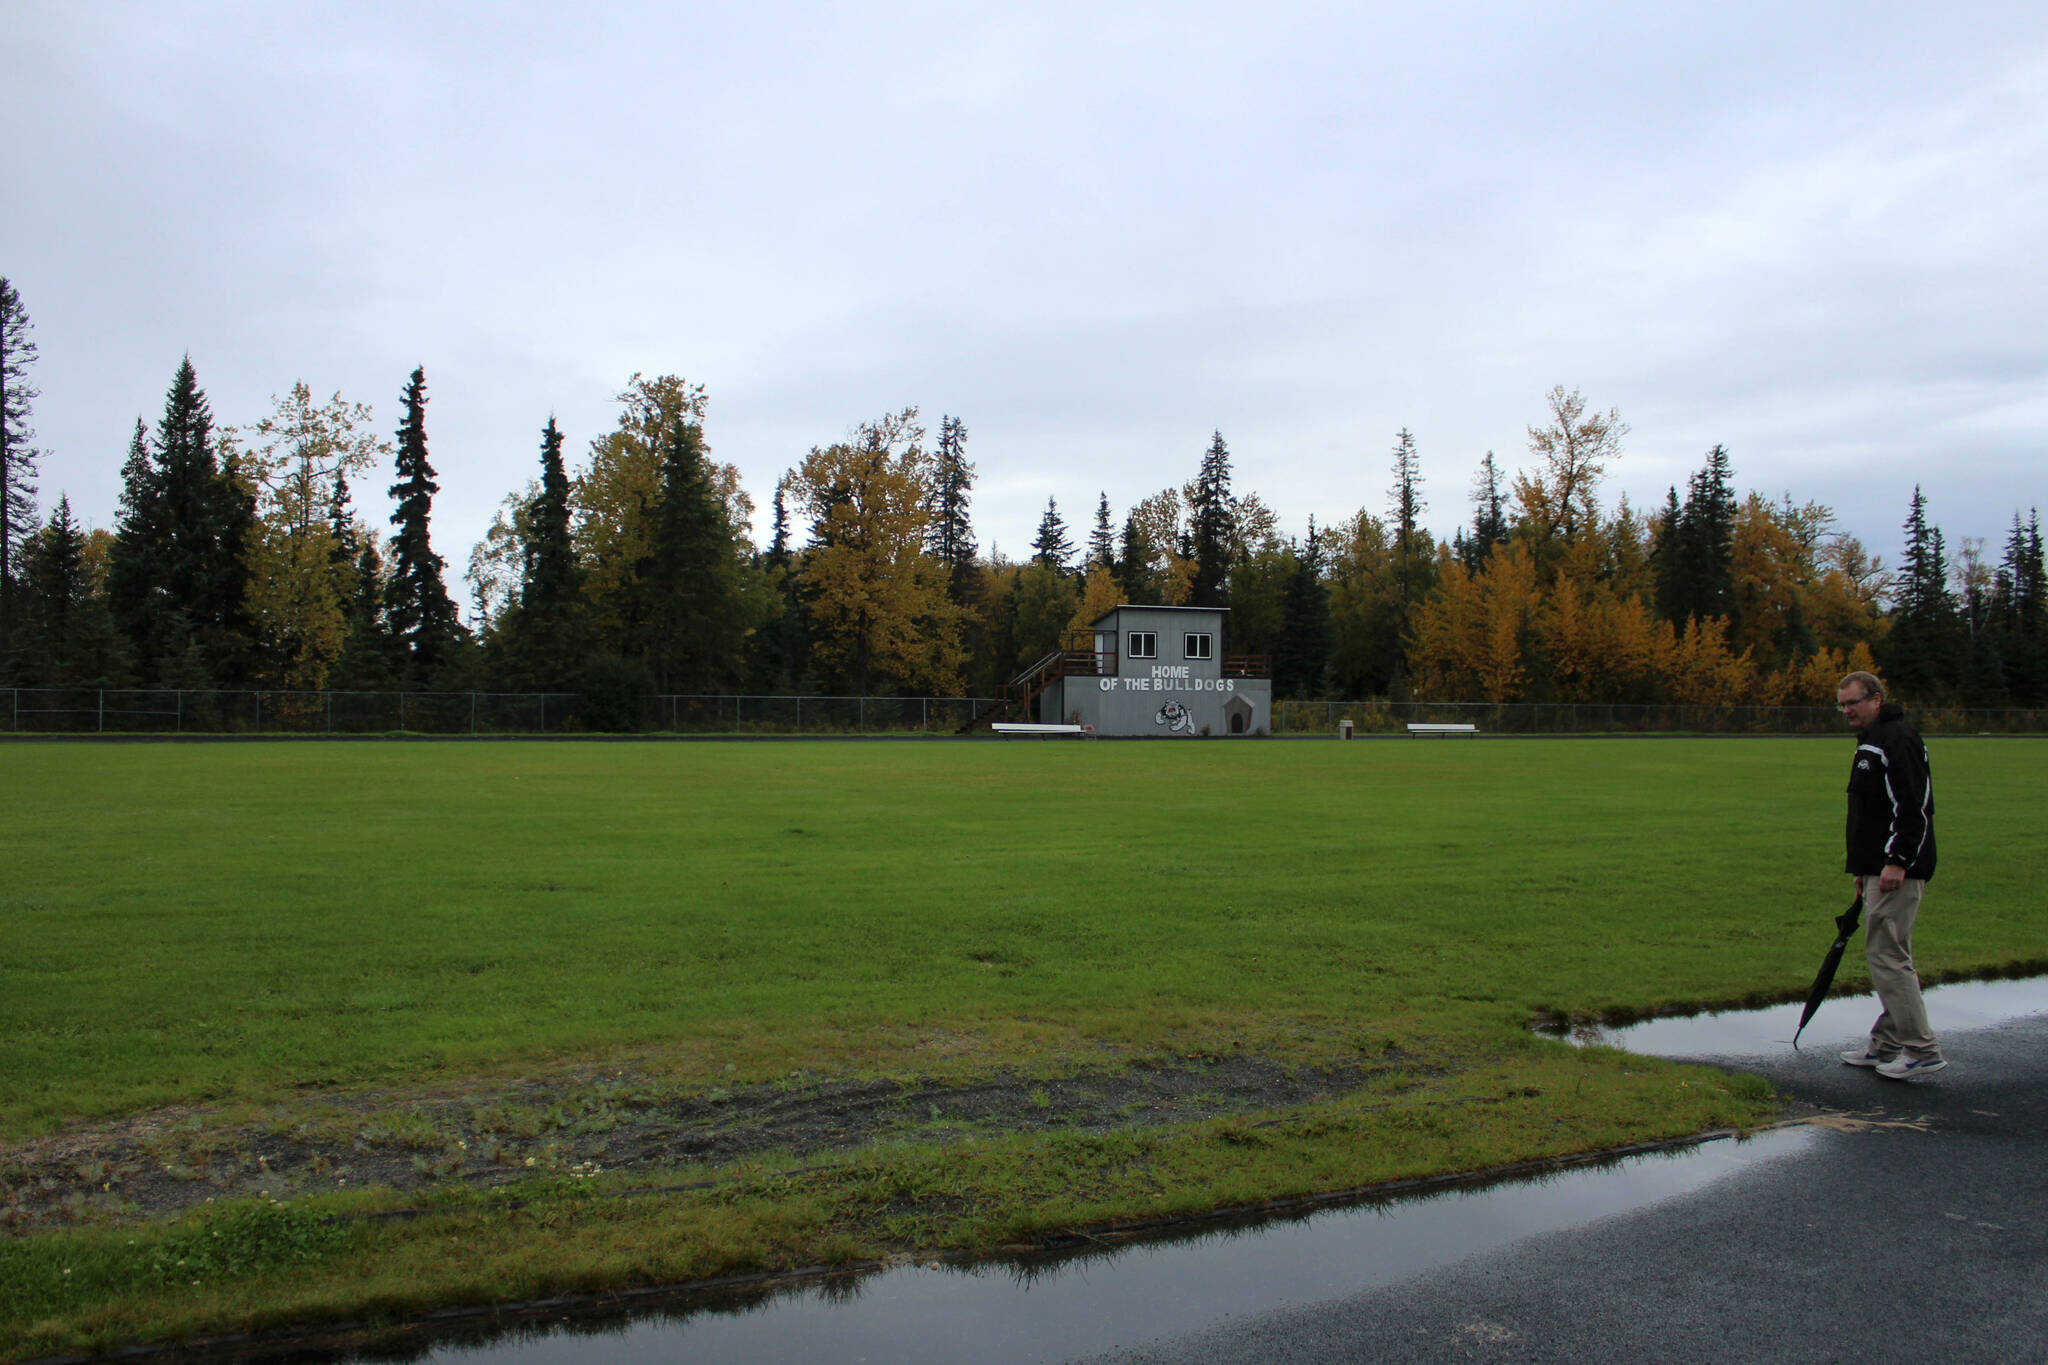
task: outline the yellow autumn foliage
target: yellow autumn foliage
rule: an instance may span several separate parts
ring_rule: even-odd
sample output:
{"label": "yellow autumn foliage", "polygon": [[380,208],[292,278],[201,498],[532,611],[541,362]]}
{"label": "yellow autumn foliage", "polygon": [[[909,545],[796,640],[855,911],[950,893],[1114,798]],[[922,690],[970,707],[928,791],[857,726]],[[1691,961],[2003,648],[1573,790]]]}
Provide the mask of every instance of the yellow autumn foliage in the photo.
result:
{"label": "yellow autumn foliage", "polygon": [[914,407],[859,427],[849,441],[812,449],[794,473],[789,486],[798,506],[812,517],[817,540],[803,554],[799,574],[808,592],[814,656],[865,691],[879,682],[939,694],[955,694],[961,686],[963,612],[948,596],[949,569],[925,550],[932,472]]}

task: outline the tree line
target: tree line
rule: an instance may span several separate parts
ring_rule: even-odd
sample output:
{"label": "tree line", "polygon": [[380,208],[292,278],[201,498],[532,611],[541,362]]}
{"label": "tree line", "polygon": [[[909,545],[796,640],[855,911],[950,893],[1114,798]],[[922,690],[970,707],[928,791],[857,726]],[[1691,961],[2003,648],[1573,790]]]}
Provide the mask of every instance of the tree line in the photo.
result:
{"label": "tree line", "polygon": [[[2048,613],[2038,512],[2016,513],[1997,555],[1972,538],[1952,552],[1915,488],[1901,564],[1889,571],[1823,505],[1737,492],[1731,454],[1718,444],[1658,508],[1602,503],[1601,486],[1629,428],[1562,385],[1548,394],[1520,469],[1485,453],[1472,480],[1470,520],[1444,543],[1423,526],[1425,475],[1412,433],[1394,435],[1387,502],[1287,537],[1256,492],[1236,490],[1229,446],[1216,431],[1191,473],[1116,515],[1103,493],[1081,538],[1050,499],[1024,561],[980,552],[971,514],[976,471],[962,418],[942,416],[934,442],[914,407],[883,415],[804,455],[774,485],[769,543],[753,541],[754,505],[735,468],[712,455],[705,388],[673,375],[631,377],[617,397],[618,417],[572,469],[554,418],[538,427],[530,479],[508,494],[461,574],[462,608],[429,533],[434,494],[425,370],[408,376],[389,438],[366,407],[295,384],[253,425],[217,423],[189,356],[176,367],[159,419],[133,428],[114,528],[82,532],[65,497],[37,515],[29,321],[14,288],[0,279],[0,665],[12,686],[573,691],[628,714],[649,693],[987,694],[1120,602],[1229,607],[1229,649],[1270,657],[1276,696],[1470,701],[1828,703],[1843,672],[1871,667],[1918,704],[2048,705]],[[388,469],[389,516],[366,515],[355,491]]]}

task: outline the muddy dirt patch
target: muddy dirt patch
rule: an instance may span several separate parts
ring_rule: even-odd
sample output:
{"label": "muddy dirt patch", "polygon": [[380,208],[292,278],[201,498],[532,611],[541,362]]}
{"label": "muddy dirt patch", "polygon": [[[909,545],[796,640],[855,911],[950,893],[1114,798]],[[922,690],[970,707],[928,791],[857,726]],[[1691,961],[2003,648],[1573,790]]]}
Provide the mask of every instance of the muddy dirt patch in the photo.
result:
{"label": "muddy dirt patch", "polygon": [[944,1144],[1006,1134],[1059,1130],[1097,1133],[1253,1113],[1334,1097],[1372,1083],[1383,1091],[1423,1080],[1424,1070],[1394,1051],[1368,1062],[1312,1067],[1245,1055],[1128,1062],[1049,1077],[1002,1069],[962,1079],[791,1076],[772,1084],[686,1088],[621,1069],[454,1093],[385,1092],[278,1107],[257,1118],[232,1122],[204,1110],[157,1111],[113,1124],[0,1147],[0,1225],[13,1229],[158,1217],[213,1199],[386,1187],[409,1193],[449,1186],[490,1187],[550,1172],[571,1177],[621,1171],[648,1183],[697,1177],[737,1162],[768,1157],[812,1163],[877,1143]]}

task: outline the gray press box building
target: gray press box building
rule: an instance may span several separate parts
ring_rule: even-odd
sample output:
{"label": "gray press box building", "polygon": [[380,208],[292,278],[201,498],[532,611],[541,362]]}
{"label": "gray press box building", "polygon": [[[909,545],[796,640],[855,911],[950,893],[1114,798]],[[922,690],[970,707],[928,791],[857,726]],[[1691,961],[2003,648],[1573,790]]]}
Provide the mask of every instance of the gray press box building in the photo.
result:
{"label": "gray press box building", "polygon": [[1121,605],[1098,618],[1088,636],[1071,639],[1068,648],[1047,656],[1018,680],[1029,701],[1035,690],[1035,720],[1048,724],[1079,724],[1102,736],[1202,737],[1266,735],[1272,723],[1270,665],[1265,657],[1223,653],[1223,624],[1228,609]]}

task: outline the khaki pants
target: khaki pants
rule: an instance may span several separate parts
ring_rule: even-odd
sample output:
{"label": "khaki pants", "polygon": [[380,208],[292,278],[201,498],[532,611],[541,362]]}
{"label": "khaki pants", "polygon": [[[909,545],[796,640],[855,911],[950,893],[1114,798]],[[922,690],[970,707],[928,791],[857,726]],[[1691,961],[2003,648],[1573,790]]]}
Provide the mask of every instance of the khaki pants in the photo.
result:
{"label": "khaki pants", "polygon": [[1932,1033],[1912,958],[1911,935],[1926,883],[1908,878],[1894,892],[1882,893],[1876,875],[1861,878],[1866,934],[1866,951],[1869,974],[1883,1009],[1870,1030],[1870,1051],[1886,1058],[1903,1053],[1912,1059],[1931,1059],[1940,1057],[1939,1043]]}

